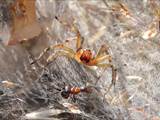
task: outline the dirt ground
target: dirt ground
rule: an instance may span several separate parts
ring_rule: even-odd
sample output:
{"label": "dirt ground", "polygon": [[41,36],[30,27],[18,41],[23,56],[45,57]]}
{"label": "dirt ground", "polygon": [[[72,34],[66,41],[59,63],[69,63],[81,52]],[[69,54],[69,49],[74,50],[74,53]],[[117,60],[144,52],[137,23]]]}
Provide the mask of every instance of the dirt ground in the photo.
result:
{"label": "dirt ground", "polygon": [[[54,120],[59,120],[63,119],[72,120],[160,120],[160,80],[160,43],[159,26],[160,12],[154,12],[155,10],[160,11],[159,7],[152,8],[151,6],[150,0],[99,0],[74,0],[36,0],[36,15],[42,29],[42,31],[40,35],[29,42],[29,46],[25,46],[18,44],[11,46],[4,45],[10,36],[10,24],[12,19],[8,10],[9,8],[9,4],[13,0],[2,0],[0,3],[0,85],[0,120],[23,120],[27,119]],[[100,68],[92,70],[80,64],[74,60],[63,56],[58,58],[54,61],[44,70],[42,66],[46,64],[47,57],[55,51],[52,51],[46,54],[39,62],[32,65],[29,63],[38,56],[43,50],[43,49],[51,45],[65,42],[65,40],[69,40],[69,46],[74,49],[76,44],[75,38],[76,34],[69,28],[56,21],[55,16],[57,16],[71,26],[75,23],[81,34],[84,40],[84,48],[89,48],[96,53],[102,45],[107,45],[109,48],[109,52],[113,59],[113,64],[117,69],[117,78],[116,85],[104,96],[112,80],[112,70],[109,68],[104,71]],[[76,102],[71,98],[65,100],[55,88],[55,87],[62,88],[63,83],[74,86],[82,86],[91,85],[95,87],[91,93],[82,93],[76,96]],[[4,86],[4,81],[9,81],[15,83],[14,87],[8,87]],[[124,14],[121,4],[128,6],[128,13]],[[152,29],[155,35],[147,37],[149,29]],[[157,0],[153,1],[160,6],[160,2]],[[158,23],[152,24],[153,20]]]}

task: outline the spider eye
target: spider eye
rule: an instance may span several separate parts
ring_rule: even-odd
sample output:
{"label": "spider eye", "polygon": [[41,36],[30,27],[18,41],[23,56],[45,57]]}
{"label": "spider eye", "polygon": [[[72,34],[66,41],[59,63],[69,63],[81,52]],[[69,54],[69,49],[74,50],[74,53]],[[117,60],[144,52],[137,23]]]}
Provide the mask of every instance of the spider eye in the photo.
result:
{"label": "spider eye", "polygon": [[62,91],[61,94],[62,97],[67,99],[68,98],[70,93],[67,91]]}

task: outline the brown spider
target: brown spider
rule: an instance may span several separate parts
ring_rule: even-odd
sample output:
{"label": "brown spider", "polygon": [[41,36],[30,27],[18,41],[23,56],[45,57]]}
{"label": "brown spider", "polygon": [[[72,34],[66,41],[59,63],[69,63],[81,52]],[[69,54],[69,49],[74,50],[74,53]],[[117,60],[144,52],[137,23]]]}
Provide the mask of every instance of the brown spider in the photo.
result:
{"label": "brown spider", "polygon": [[[76,51],[75,51],[71,48],[67,46],[68,45],[61,43],[63,44],[52,45],[46,48],[39,56],[36,60],[31,63],[32,64],[41,58],[47,51],[51,50],[60,49],[59,51],[52,54],[47,58],[47,63],[49,63],[53,61],[55,59],[60,56],[65,56],[71,58],[75,60],[79,63],[85,65],[86,67],[95,66],[103,68],[108,68],[109,66],[112,70],[112,83],[110,87],[113,85],[115,85],[116,79],[116,70],[112,64],[111,65],[112,59],[112,57],[110,56],[106,45],[102,45],[98,52],[96,56],[93,56],[92,51],[88,49],[83,49],[82,45],[83,43],[83,41],[81,37],[80,33],[78,29],[74,29],[76,30],[77,37],[76,44]],[[57,16],[56,19],[58,19]],[[106,61],[107,63],[104,62]]]}

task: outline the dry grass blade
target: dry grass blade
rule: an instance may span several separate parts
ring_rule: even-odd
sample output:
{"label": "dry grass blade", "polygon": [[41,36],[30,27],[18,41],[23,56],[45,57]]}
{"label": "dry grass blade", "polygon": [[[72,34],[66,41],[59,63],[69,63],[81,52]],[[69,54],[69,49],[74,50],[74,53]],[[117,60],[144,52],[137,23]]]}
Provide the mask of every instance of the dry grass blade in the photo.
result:
{"label": "dry grass blade", "polygon": [[[57,115],[63,112],[66,112],[63,110],[59,110],[51,109],[53,110],[49,110],[38,112],[33,112],[29,113],[24,116],[25,119],[33,119],[31,120],[37,119],[35,120],[40,119],[46,120],[50,120],[54,119],[49,116],[52,116]],[[55,118],[54,118],[55,120],[57,119]]]}

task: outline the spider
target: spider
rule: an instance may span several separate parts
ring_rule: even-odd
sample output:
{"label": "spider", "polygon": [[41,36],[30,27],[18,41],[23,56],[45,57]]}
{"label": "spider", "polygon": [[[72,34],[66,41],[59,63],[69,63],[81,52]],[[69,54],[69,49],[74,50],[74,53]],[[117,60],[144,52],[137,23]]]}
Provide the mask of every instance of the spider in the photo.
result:
{"label": "spider", "polygon": [[65,85],[65,83],[62,89],[56,88],[55,89],[61,92],[61,96],[65,99],[68,99],[70,97],[75,97],[75,95],[77,95],[81,93],[91,93],[92,91],[91,86],[82,87],[78,87],[69,85]]}
{"label": "spider", "polygon": [[[117,71],[114,67],[112,63],[112,57],[109,55],[108,48],[106,45],[102,45],[98,51],[98,53],[94,56],[91,50],[89,49],[84,49],[83,46],[83,40],[79,31],[75,26],[74,29],[76,32],[76,37],[77,35],[76,42],[76,50],[73,49],[69,47],[64,43],[55,45],[52,45],[44,49],[42,53],[39,56],[39,57],[34,60],[31,64],[32,64],[38,60],[47,52],[51,50],[59,49],[58,51],[50,55],[47,59],[47,63],[49,63],[56,59],[57,57],[61,56],[65,56],[69,58],[71,58],[75,60],[79,63],[82,64],[87,67],[94,66],[96,66],[102,68],[111,68],[112,70],[112,82],[110,86],[115,85],[116,79],[116,71]],[[56,16],[55,18],[58,20],[58,19]]]}
{"label": "spider", "polygon": [[70,99],[74,102],[76,102],[76,95],[78,95],[82,93],[85,93],[90,94],[94,92],[94,88],[96,91],[99,91],[99,87],[98,87],[94,85],[89,85],[83,86],[77,87],[79,86],[73,86],[69,84],[67,85],[64,81],[63,84],[61,87],[53,86],[51,87],[58,91],[58,92],[53,93],[55,94],[60,93],[60,94],[63,99],[67,99],[72,98]]}

